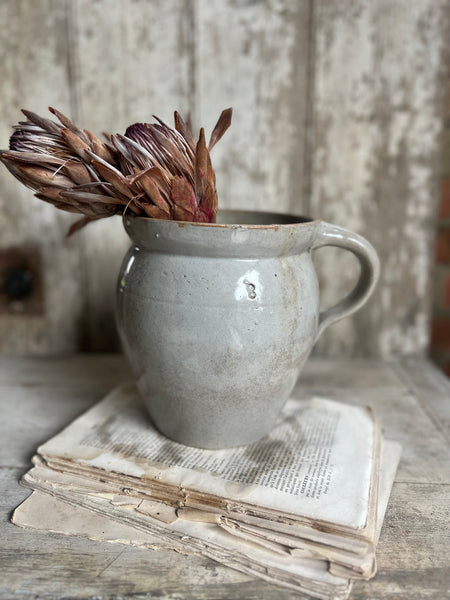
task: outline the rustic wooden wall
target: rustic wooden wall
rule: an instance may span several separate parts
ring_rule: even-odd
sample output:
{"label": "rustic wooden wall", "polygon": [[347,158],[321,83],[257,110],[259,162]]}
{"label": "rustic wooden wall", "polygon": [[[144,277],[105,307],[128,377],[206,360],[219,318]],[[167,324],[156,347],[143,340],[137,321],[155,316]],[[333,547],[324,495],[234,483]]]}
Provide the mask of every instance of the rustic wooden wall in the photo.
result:
{"label": "rustic wooden wall", "polygon": [[[71,115],[79,124],[95,131],[122,131],[132,122],[149,119],[154,113],[170,121],[173,109],[192,112],[195,124],[211,128],[222,107],[234,106],[233,127],[214,152],[221,206],[266,209],[310,214],[346,226],[368,237],[378,249],[382,262],[382,280],[374,297],[363,311],[327,330],[315,351],[329,355],[357,355],[424,354],[429,340],[430,283],[443,111],[443,97],[449,41],[450,5],[447,0],[208,0],[1,0],[0,7],[0,145],[6,147],[11,125],[19,119],[21,106],[42,113],[52,104]],[[115,276],[127,243],[119,218],[93,224],[68,241],[63,235],[73,218],[39,202],[4,170],[0,170],[0,251],[13,246],[38,248],[42,261],[45,311],[40,315],[23,314],[16,303],[14,312],[0,312],[0,352],[58,354],[76,349],[105,350],[117,348],[113,311]],[[325,305],[344,294],[357,274],[353,259],[327,248],[316,254]]]}

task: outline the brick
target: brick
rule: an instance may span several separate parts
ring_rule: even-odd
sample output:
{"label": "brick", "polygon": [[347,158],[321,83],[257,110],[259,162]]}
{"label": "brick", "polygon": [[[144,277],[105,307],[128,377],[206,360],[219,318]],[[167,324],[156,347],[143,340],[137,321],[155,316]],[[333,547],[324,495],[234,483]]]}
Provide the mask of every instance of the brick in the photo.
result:
{"label": "brick", "polygon": [[446,375],[450,378],[450,355],[448,352],[444,352],[446,353],[436,355],[431,357],[432,360],[439,369]]}
{"label": "brick", "polygon": [[436,241],[436,262],[446,264],[450,264],[450,228],[442,228],[438,231]]}
{"label": "brick", "polygon": [[450,177],[450,128],[447,126],[443,132],[441,164],[442,172],[445,177]]}
{"label": "brick", "polygon": [[433,320],[431,336],[431,350],[433,354],[440,351],[450,351],[450,317],[440,317]]}
{"label": "brick", "polygon": [[450,218],[450,177],[443,177],[441,184],[441,196],[440,203],[439,218],[444,219]]}
{"label": "brick", "polygon": [[444,296],[442,283],[444,276],[443,272],[442,274],[443,269],[446,269],[445,265],[436,265],[433,271],[432,286],[433,284],[432,292],[432,296],[433,302],[432,309],[434,314],[442,310],[443,296]]}
{"label": "brick", "polygon": [[443,369],[442,369],[445,374],[450,378],[450,360],[443,365]]}
{"label": "brick", "polygon": [[450,308],[450,267],[448,271],[443,275],[442,292],[441,302],[442,308],[446,310]]}

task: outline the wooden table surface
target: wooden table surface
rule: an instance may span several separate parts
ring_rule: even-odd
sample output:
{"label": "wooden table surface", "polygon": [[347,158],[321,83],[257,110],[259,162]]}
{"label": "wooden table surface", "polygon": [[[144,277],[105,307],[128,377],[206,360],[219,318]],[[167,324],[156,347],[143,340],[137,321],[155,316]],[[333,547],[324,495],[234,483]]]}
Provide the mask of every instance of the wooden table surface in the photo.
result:
{"label": "wooden table surface", "polygon": [[[204,558],[185,556],[169,551],[154,551],[20,529],[9,522],[11,512],[30,493],[17,482],[30,465],[30,458],[37,447],[97,401],[117,383],[130,374],[120,355],[80,355],[72,357],[49,359],[1,358],[0,371],[0,598],[7,600],[46,598],[109,599],[172,599],[283,600],[301,598],[299,594],[257,580]],[[450,382],[426,361],[408,360],[394,362],[309,360],[296,389],[297,396],[313,393],[360,405],[372,404],[383,423],[386,437],[399,441],[403,447],[403,453],[389,505],[378,549],[378,574],[372,581],[355,583],[351,598],[405,600],[450,598],[449,522],[450,498]]]}

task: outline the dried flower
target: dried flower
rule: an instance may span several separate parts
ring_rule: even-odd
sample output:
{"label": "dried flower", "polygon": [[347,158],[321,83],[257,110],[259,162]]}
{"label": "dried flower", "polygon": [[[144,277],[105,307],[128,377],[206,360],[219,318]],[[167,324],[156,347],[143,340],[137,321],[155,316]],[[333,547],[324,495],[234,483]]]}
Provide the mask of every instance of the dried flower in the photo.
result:
{"label": "dried flower", "polygon": [[213,131],[207,148],[203,128],[196,144],[189,125],[175,111],[175,130],[156,118],[157,124],[132,124],[123,135],[107,136],[107,141],[103,142],[89,131],[79,129],[69,118],[51,107],[51,112],[58,118],[59,124],[29,111],[22,111],[28,119],[17,124],[11,137],[9,150],[1,151],[0,159],[15,177],[36,192],[36,196],[63,210],[84,214],[72,227],[69,234],[91,221],[129,210],[135,214],[161,219],[171,219],[187,221],[214,222],[217,209],[217,192],[209,152],[231,124],[231,108],[223,111]]}

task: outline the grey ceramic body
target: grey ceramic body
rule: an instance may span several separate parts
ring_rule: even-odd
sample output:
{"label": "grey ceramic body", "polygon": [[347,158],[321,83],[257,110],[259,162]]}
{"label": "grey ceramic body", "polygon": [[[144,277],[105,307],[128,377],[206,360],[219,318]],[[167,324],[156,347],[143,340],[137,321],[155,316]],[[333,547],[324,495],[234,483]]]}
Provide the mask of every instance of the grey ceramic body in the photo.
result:
{"label": "grey ceramic body", "polygon": [[[220,219],[236,224],[199,224],[124,217],[124,225],[133,243],[123,263],[118,284],[117,313],[118,327],[125,352],[134,371],[140,392],[156,427],[167,436],[184,444],[206,448],[220,448],[250,443],[262,437],[271,430],[298,377],[318,335],[332,322],[358,309],[370,295],[378,277],[378,259],[372,246],[361,237],[341,228],[319,221],[302,222],[298,219],[263,213],[223,212]],[[320,314],[318,282],[311,258],[311,250],[325,245],[341,246],[355,253],[361,263],[361,275],[355,288],[350,295],[324,314]]]}

